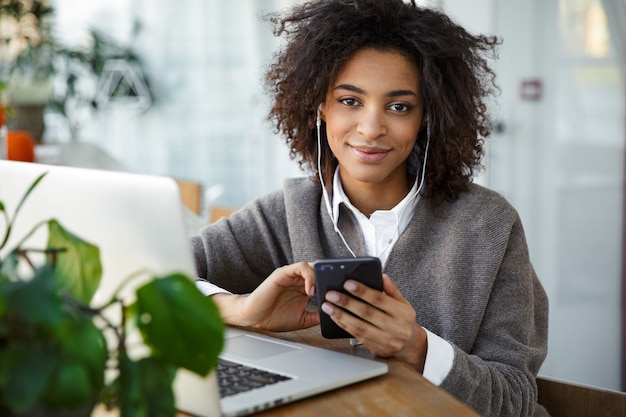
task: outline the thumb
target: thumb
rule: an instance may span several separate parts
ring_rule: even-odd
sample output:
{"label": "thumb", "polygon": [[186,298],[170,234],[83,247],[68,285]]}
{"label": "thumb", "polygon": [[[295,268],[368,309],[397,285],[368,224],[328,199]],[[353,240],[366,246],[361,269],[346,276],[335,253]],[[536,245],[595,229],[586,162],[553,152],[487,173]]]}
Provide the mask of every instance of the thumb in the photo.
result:
{"label": "thumb", "polygon": [[320,316],[318,311],[306,311],[303,313],[302,320],[302,328],[307,328],[321,324],[320,323]]}

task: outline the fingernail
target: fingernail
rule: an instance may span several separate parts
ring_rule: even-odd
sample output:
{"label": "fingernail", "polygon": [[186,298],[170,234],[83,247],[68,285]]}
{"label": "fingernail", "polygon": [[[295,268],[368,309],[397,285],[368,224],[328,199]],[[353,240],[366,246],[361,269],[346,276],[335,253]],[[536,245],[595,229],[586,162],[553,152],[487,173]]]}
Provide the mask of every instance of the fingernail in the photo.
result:
{"label": "fingernail", "polygon": [[330,292],[326,294],[326,300],[335,303],[339,301],[339,296],[337,293],[333,292]]}
{"label": "fingernail", "polygon": [[333,313],[334,309],[329,303],[323,303],[321,308],[326,314],[330,314],[329,315]]}
{"label": "fingernail", "polygon": [[352,292],[356,290],[357,288],[356,284],[352,281],[346,281],[344,285],[344,288],[349,291]]}
{"label": "fingernail", "polygon": [[312,296],[315,295],[316,291],[316,290],[315,286],[311,286],[310,288],[310,292],[308,293]]}

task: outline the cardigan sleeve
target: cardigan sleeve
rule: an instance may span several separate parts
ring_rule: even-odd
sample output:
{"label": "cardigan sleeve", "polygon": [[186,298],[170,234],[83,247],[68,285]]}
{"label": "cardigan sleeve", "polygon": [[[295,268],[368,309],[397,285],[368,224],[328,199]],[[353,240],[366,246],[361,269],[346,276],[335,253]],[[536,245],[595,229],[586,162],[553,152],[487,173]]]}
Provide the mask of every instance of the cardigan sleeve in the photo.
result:
{"label": "cardigan sleeve", "polygon": [[532,266],[521,220],[517,212],[500,194],[473,184],[468,191],[452,202],[442,203],[436,212],[418,206],[414,218],[393,249],[385,270],[416,311],[416,320],[420,325],[449,342],[454,350],[452,368],[439,385],[484,416],[536,417],[548,415],[537,403],[536,375],[547,353],[548,300]]}
{"label": "cardigan sleeve", "polygon": [[491,290],[477,335],[469,352],[454,345],[455,355],[452,370],[440,385],[485,416],[548,416],[547,412],[537,403],[536,375],[547,353],[547,331],[548,303],[546,295],[531,264],[521,223],[518,217],[511,228],[507,245]]}
{"label": "cardigan sleeve", "polygon": [[204,227],[199,234],[190,238],[199,281],[206,281],[230,292],[237,293],[247,293],[253,290],[278,267],[291,263],[292,260],[285,213],[284,198],[280,190],[251,202],[230,216]]}

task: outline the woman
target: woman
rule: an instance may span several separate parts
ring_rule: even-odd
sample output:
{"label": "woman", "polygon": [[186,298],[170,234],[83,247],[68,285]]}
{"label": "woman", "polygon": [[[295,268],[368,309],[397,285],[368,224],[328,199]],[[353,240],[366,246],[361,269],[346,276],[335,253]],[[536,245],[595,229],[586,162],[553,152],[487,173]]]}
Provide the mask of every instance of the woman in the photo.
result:
{"label": "woman", "polygon": [[314,275],[310,262],[316,259],[370,255],[379,257],[384,266],[382,293],[349,279],[344,288],[356,297],[329,291],[322,309],[377,356],[399,358],[485,416],[533,416],[548,415],[537,403],[536,374],[546,355],[548,301],[531,265],[522,226],[515,210],[499,195],[470,182],[483,154],[483,138],[490,134],[486,102],[493,89],[493,74],[486,61],[498,40],[469,34],[440,13],[395,0],[318,0],[295,8],[285,18],[273,17],[277,35],[285,35],[287,42],[266,75],[274,101],[270,116],[288,143],[292,156],[316,176],[286,181],[284,188],[251,203],[227,219],[205,228],[193,241],[201,289],[213,296],[228,324],[280,331],[304,328],[319,324],[319,313],[306,311],[307,298],[315,294]]}

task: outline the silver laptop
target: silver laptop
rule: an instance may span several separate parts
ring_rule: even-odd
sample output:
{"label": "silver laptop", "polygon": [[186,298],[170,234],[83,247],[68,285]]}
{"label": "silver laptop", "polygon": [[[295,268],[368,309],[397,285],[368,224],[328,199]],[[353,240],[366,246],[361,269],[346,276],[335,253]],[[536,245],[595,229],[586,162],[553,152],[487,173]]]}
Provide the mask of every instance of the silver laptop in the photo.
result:
{"label": "silver laptop", "polygon": [[[10,248],[40,221],[56,217],[67,229],[100,246],[103,276],[95,302],[108,299],[123,278],[140,269],[148,267],[158,275],[178,271],[195,277],[195,269],[185,228],[184,210],[176,183],[171,178],[126,173],[6,161],[0,162],[0,198],[11,215],[24,193],[37,176],[48,170],[47,175],[22,207],[15,223],[12,238],[6,247]],[[216,371],[205,378],[183,371],[179,372],[174,386],[178,410],[203,417],[244,415],[290,402],[386,373],[388,366],[384,363],[269,337],[256,333],[232,328],[227,331],[226,346],[220,357],[228,363],[238,363],[269,373],[278,375],[280,379],[268,385],[238,393],[226,392],[223,386],[221,395]],[[46,237],[43,233],[34,235],[30,242],[44,246]]]}

